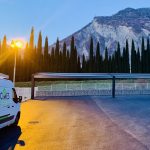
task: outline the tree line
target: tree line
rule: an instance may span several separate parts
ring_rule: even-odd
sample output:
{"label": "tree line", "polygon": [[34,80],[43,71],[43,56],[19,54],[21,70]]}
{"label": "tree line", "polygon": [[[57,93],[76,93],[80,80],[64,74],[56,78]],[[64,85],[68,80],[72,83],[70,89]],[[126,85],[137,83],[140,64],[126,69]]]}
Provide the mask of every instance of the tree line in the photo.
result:
{"label": "tree line", "polygon": [[[78,54],[73,35],[70,42],[70,46],[69,49],[64,41],[62,48],[60,45],[59,39],[57,39],[55,47],[51,48],[49,53],[49,48],[48,37],[45,38],[45,43],[43,48],[42,43],[42,33],[40,32],[38,37],[38,41],[37,46],[34,42],[34,27],[31,31],[29,43],[27,43],[25,48],[23,52],[17,51],[17,56],[16,77],[16,81],[30,81],[32,73],[43,72],[66,72],[81,73],[79,72],[86,73],[150,73],[150,43],[148,37],[146,43],[144,38],[142,38],[141,47],[136,49],[135,45],[134,40],[132,40],[131,51],[131,55],[129,52],[130,46],[127,39],[125,46],[122,51],[118,41],[117,47],[113,54],[109,55],[107,47],[105,49],[104,54],[101,54],[100,45],[98,41],[96,47],[96,53],[94,50],[94,45],[93,38],[90,39],[89,56],[87,59],[84,54],[81,58]],[[12,48],[7,44],[7,39],[5,35],[3,40],[0,44],[0,59],[1,57],[0,66],[0,73],[4,73],[9,75],[11,80],[13,78],[13,74],[14,62],[15,54]]]}

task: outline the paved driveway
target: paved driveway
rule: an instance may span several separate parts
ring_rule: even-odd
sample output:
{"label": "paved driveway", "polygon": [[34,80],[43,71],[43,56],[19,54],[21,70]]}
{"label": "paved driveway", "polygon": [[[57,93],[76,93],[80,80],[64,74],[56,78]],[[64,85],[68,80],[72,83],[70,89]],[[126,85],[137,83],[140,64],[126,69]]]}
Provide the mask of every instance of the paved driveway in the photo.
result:
{"label": "paved driveway", "polygon": [[[0,142],[0,150],[3,150],[3,147],[9,148],[15,146],[15,150],[144,150],[148,149],[145,143],[142,142],[127,132],[122,128],[114,121],[110,118],[108,114],[100,107],[95,103],[101,98],[97,97],[73,97],[68,98],[50,98],[50,100],[41,100],[29,101],[22,104],[21,113],[22,111],[21,119],[19,124],[20,128],[18,136],[14,133],[10,133],[11,135],[7,134],[9,129],[6,129],[7,133],[3,130],[0,134],[0,141],[3,137],[3,142]],[[18,139],[13,142],[11,142],[14,136]]]}

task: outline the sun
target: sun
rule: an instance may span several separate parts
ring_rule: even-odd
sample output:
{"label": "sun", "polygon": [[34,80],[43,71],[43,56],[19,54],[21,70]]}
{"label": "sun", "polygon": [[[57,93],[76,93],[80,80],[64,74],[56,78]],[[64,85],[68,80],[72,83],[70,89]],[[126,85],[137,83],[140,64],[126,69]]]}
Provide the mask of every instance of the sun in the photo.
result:
{"label": "sun", "polygon": [[25,43],[27,43],[23,40],[19,39],[15,39],[14,41],[13,39],[10,45],[12,48],[19,48],[20,49],[25,47]]}

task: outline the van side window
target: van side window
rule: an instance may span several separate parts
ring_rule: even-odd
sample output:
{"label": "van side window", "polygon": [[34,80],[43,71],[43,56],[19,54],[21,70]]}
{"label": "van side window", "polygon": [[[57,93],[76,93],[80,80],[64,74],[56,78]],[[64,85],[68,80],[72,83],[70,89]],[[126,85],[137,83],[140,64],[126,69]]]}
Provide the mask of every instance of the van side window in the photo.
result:
{"label": "van side window", "polygon": [[12,89],[12,98],[15,103],[19,102],[18,101],[16,90],[13,88]]}

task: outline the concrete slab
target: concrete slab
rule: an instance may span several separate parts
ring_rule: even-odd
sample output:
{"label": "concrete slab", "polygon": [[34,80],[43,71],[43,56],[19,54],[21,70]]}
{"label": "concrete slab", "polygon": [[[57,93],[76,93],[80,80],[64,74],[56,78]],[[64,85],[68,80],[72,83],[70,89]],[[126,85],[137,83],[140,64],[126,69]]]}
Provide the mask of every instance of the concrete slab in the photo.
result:
{"label": "concrete slab", "polygon": [[145,145],[150,149],[150,96],[121,96],[114,99],[113,99],[110,97],[92,97],[102,111],[116,124],[126,132],[133,136],[136,139]]}

